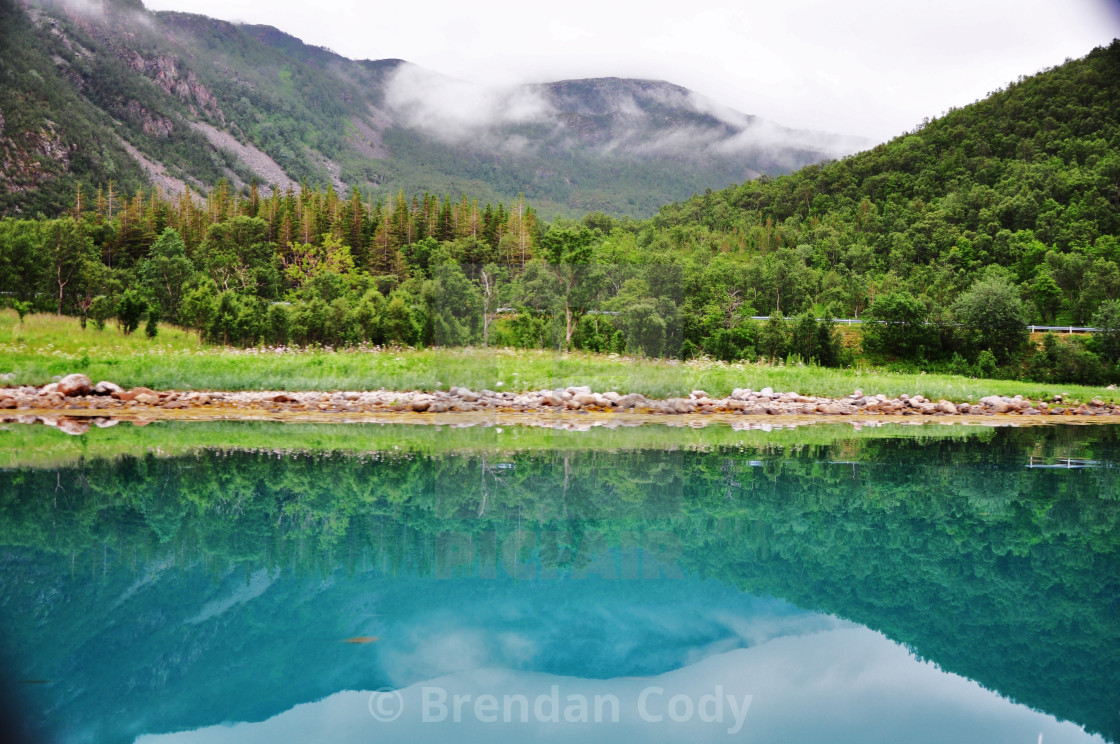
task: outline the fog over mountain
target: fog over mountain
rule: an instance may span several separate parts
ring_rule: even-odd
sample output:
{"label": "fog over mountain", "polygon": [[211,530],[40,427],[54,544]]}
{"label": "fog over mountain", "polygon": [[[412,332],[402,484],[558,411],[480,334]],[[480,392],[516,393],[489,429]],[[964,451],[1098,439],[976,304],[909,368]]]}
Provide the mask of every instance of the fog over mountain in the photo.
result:
{"label": "fog over mountain", "polygon": [[78,184],[92,191],[113,181],[119,193],[154,184],[168,192],[207,191],[223,177],[237,190],[255,182],[284,189],[302,183],[347,191],[353,186],[382,199],[402,189],[509,201],[521,193],[548,214],[595,211],[646,216],[666,202],[767,174],[774,175],[862,149],[871,142],[823,133],[793,130],[731,109],[668,81],[600,78],[505,86],[485,86],[452,78],[401,60],[354,61],[268,26],[235,24],[190,14],[148,11],[136,0],[0,0],[5,57],[0,63],[0,144],[5,166],[0,177],[0,214],[52,211],[70,203]]}

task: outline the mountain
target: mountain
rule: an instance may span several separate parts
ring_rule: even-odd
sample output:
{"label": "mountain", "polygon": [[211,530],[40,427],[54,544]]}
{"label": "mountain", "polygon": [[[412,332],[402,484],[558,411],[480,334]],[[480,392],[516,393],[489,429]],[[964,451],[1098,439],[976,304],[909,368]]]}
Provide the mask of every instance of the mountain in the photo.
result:
{"label": "mountain", "polygon": [[[997,274],[1020,296],[1024,323],[1087,325],[1105,303],[1120,299],[1120,103],[1120,39],[1081,58],[1019,80],[977,102],[949,112],[868,151],[772,179],[762,178],[664,207],[651,224],[665,236],[675,236],[676,246],[704,245],[698,260],[707,260],[707,244],[720,244],[745,273],[774,279],[747,283],[739,297],[759,312],[789,314],[833,304],[849,318],[871,308],[879,295],[902,292],[917,300],[915,321],[950,322],[947,312],[978,278]],[[910,345],[908,356],[916,360],[949,355],[953,348],[943,340],[930,339]],[[703,310],[694,307],[689,317],[704,317]],[[734,270],[724,267],[714,276],[728,276]]]}
{"label": "mountain", "polygon": [[207,191],[222,177],[239,189],[254,180],[265,186],[332,185],[340,193],[354,186],[383,197],[403,190],[470,195],[495,201],[523,194],[546,212],[582,213],[597,210],[620,215],[649,215],[666,202],[766,174],[778,174],[853,151],[869,143],[832,135],[792,130],[725,108],[686,89],[665,82],[611,78],[567,81],[490,89],[449,78],[400,60],[353,61],[267,26],[239,25],[183,13],[147,11],[137,0],[0,0],[0,162],[0,214],[53,213],[72,202],[78,183],[90,192],[112,180],[121,194],[152,183],[168,192]]}

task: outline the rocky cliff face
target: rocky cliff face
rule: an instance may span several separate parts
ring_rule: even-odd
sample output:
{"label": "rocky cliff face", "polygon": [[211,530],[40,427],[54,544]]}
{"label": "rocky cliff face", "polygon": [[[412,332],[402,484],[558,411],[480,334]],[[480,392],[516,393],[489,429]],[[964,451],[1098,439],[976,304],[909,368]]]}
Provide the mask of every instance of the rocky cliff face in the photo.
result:
{"label": "rocky cliff face", "polygon": [[39,189],[68,171],[74,147],[66,145],[61,139],[57,126],[49,120],[45,121],[39,129],[19,132],[18,137],[4,136],[0,114],[0,191],[12,194],[20,194]]}

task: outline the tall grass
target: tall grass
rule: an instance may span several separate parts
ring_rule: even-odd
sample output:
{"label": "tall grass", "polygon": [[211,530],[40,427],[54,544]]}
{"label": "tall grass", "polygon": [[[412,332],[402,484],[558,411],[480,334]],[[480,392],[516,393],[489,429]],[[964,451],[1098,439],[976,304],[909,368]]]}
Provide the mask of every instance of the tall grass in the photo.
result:
{"label": "tall grass", "polygon": [[95,381],[105,379],[127,387],[142,385],[160,389],[203,390],[364,390],[369,389],[434,390],[456,385],[477,389],[521,391],[589,384],[596,391],[638,392],[652,397],[684,396],[696,388],[721,397],[736,388],[792,390],[807,395],[845,396],[860,388],[865,394],[920,394],[934,400],[974,401],[989,393],[1047,399],[1059,393],[1068,400],[1120,400],[1116,390],[1073,385],[1058,385],[935,374],[903,374],[864,369],[834,369],[696,360],[685,363],[582,353],[562,354],[547,350],[463,349],[240,350],[201,344],[196,335],[163,325],[157,338],[151,341],[141,334],[123,335],[114,327],[81,329],[76,319],[46,315],[28,315],[21,324],[13,311],[0,311],[0,372],[6,384],[44,384],[66,373],[83,372]]}

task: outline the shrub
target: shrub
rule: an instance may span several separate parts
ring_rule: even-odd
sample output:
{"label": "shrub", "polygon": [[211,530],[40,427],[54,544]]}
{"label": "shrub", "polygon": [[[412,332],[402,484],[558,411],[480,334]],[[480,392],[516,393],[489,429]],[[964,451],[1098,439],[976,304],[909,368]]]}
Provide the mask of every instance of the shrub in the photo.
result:
{"label": "shrub", "polygon": [[147,312],[148,304],[136,290],[130,288],[121,297],[116,306],[116,315],[122,331],[126,334],[130,334],[136,330]]}

